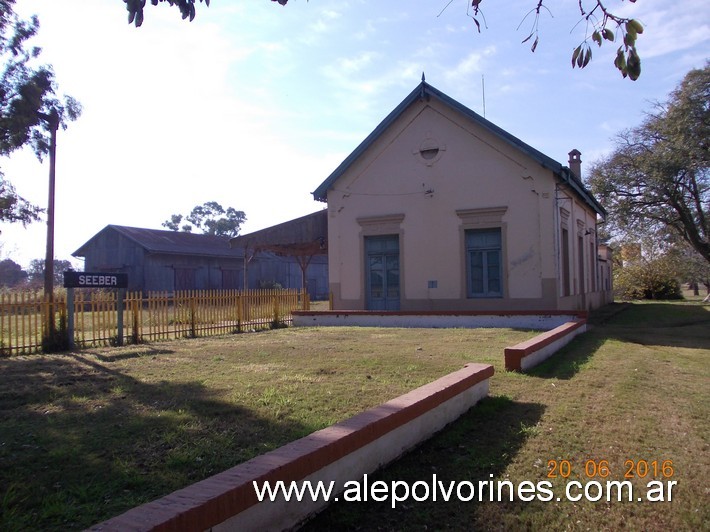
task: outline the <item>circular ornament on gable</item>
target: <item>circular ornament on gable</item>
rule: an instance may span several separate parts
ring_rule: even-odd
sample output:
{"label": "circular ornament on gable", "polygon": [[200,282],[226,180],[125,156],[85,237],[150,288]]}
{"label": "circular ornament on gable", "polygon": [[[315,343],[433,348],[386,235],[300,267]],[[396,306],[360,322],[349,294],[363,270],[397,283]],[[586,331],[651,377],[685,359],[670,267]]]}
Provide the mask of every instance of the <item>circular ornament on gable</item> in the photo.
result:
{"label": "circular ornament on gable", "polygon": [[423,141],[422,141],[417,149],[412,152],[419,160],[419,161],[428,166],[431,166],[439,160],[446,149],[445,145],[440,144],[438,140],[429,134],[427,134]]}

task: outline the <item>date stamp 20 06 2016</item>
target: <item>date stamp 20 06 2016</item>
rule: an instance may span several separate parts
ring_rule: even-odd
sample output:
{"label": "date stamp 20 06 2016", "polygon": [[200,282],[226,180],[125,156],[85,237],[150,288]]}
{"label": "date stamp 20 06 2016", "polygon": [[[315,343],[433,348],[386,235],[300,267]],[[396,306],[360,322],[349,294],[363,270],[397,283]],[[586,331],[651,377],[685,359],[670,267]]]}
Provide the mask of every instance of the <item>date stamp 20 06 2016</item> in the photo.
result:
{"label": "date stamp 20 06 2016", "polygon": [[[614,470],[608,460],[586,460],[582,469],[577,472],[571,460],[547,460],[547,479],[561,479],[566,482],[566,500],[577,501],[583,498],[595,502],[604,498],[608,501],[617,500],[660,502],[672,501],[674,487],[679,483],[675,480],[669,480],[676,474],[672,460],[661,460],[627,459],[619,470]],[[646,480],[646,492],[640,497],[634,493],[634,487],[632,483],[633,479]],[[573,474],[578,478],[587,478],[584,484],[576,480],[569,480]],[[623,475],[623,480],[618,479]]]}
{"label": "date stamp 20 06 2016", "polygon": [[[638,460],[626,459],[623,465],[623,478],[630,480],[636,478],[671,479],[675,473],[672,460]],[[608,460],[597,460],[589,459],[584,462],[583,474],[587,478],[603,478],[616,477],[610,465]],[[573,471],[572,461],[567,460],[547,460],[547,478],[569,478]]]}

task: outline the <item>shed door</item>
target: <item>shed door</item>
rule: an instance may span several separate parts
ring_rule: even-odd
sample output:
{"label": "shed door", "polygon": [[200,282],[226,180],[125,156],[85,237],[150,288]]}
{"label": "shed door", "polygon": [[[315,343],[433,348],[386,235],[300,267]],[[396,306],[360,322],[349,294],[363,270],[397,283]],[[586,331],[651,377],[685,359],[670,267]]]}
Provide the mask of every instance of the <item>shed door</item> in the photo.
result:
{"label": "shed door", "polygon": [[387,236],[365,237],[366,283],[366,304],[368,310],[400,310],[400,280],[399,235],[388,235]]}

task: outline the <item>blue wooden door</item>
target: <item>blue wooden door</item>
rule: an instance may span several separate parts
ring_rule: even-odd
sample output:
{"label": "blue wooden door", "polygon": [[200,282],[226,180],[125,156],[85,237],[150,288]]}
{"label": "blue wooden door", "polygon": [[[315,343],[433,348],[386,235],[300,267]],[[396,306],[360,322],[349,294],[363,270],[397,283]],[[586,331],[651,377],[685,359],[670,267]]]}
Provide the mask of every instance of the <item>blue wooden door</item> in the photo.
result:
{"label": "blue wooden door", "polygon": [[366,302],[368,310],[400,310],[400,276],[399,239],[398,235],[385,235],[387,236],[365,237],[366,281]]}

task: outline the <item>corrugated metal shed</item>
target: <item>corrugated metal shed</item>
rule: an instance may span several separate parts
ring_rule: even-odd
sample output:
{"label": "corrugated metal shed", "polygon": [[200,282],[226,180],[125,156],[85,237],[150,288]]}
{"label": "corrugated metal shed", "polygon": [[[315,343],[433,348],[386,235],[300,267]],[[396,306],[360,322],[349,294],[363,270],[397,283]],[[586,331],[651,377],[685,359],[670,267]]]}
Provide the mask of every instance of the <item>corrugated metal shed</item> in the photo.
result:
{"label": "corrugated metal shed", "polygon": [[287,254],[279,256],[265,249],[254,261],[253,248],[230,247],[229,237],[112,225],[107,225],[73,253],[75,257],[83,257],[86,271],[117,272],[128,274],[130,291],[159,291],[219,289],[252,289],[270,285],[279,285],[285,288],[298,288],[307,286],[312,299],[327,297],[328,289],[327,258],[323,254],[325,250],[318,250],[319,257]]}
{"label": "corrugated metal shed", "polygon": [[108,225],[100,232],[75,251],[72,255],[78,257],[84,257],[88,246],[104,231],[111,230],[115,231],[142,247],[150,253],[175,254],[182,255],[186,253],[193,255],[214,257],[243,258],[243,250],[230,248],[230,237],[191,233],[113,225]]}
{"label": "corrugated metal shed", "polygon": [[270,251],[279,255],[299,257],[303,256],[326,255],[328,250],[327,210],[323,210],[248,234],[235,237],[230,240],[230,247],[245,250],[249,252]]}
{"label": "corrugated metal shed", "polygon": [[327,255],[328,250],[327,229],[327,211],[325,209],[314,213],[251,233],[230,239],[231,247],[243,249],[248,264],[258,253],[269,252],[282,256],[295,258],[299,265],[302,275],[302,288],[307,288],[307,270],[314,257],[320,255]]}

